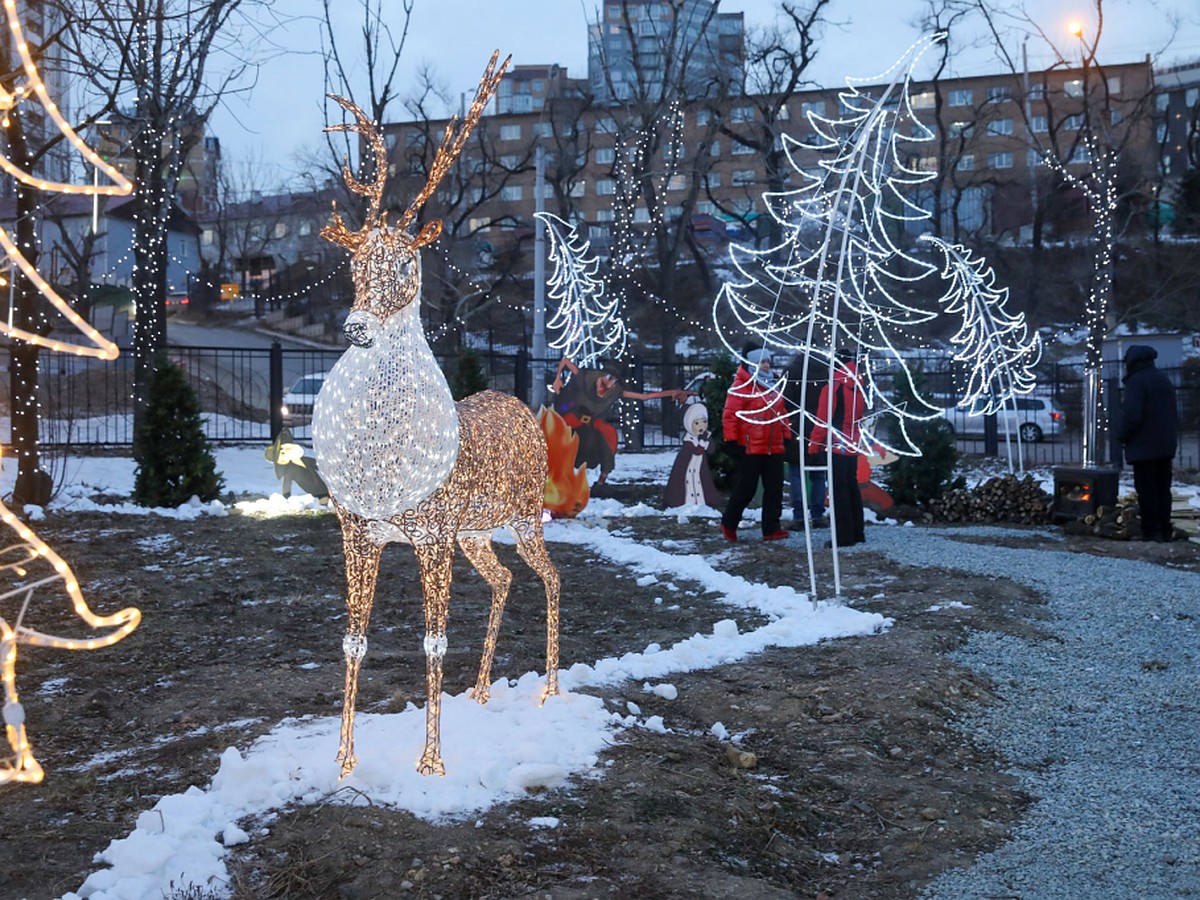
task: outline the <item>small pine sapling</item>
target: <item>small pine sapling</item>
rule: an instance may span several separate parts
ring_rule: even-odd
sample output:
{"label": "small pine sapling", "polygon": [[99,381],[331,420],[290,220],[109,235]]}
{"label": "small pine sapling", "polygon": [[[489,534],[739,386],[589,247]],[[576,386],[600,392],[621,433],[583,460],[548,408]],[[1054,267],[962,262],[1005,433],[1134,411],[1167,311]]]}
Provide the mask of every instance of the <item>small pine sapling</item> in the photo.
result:
{"label": "small pine sapling", "polygon": [[224,479],[217,471],[210,445],[204,434],[199,401],[180,366],[162,360],[150,382],[148,402],[142,424],[135,438],[134,455],[137,462],[133,498],[138,505],[174,507],[187,502],[194,496],[205,502],[215,499],[224,487]]}
{"label": "small pine sapling", "polygon": [[488,389],[488,381],[478,353],[470,348],[465,348],[459,353],[453,377],[450,383],[453,398],[457,401],[472,395]]}

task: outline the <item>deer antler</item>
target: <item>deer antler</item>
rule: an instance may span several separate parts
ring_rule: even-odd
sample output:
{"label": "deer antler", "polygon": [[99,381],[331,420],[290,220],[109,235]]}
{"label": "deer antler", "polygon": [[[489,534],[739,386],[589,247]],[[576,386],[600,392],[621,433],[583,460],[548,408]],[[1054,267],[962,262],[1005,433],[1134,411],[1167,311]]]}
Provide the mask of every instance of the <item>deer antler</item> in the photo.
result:
{"label": "deer antler", "polygon": [[[337,211],[335,202],[332,222],[321,230],[322,237],[353,252],[361,245],[370,231],[376,228],[386,229],[386,213],[381,212],[383,189],[387,174],[387,151],[378,126],[352,101],[335,94],[327,94],[355,117],[356,122],[326,127],[325,132],[347,132],[359,134],[370,143],[376,159],[376,171],[374,181],[363,183],[356,179],[348,165],[343,164],[343,177],[350,191],[369,199],[368,212],[361,230],[355,231],[348,228]],[[408,227],[461,153],[488,103],[494,95],[511,59],[511,55],[497,68],[498,50],[492,56],[480,81],[475,98],[460,125],[457,115],[451,118],[436,154],[425,185],[403,214],[393,230],[402,231]],[[416,247],[425,246],[437,239],[442,229],[441,220],[435,220],[425,225],[413,240]]]}
{"label": "deer antler", "polygon": [[[488,103],[494,94],[511,60],[511,55],[497,68],[499,52],[495,50],[481,79],[474,99],[461,124],[456,116],[450,120],[429,172],[426,183],[397,223],[396,228],[406,228],[415,218],[421,207],[433,193],[440,182],[461,153]],[[441,230],[441,223],[437,222],[426,226],[416,238],[417,245],[422,246],[436,240]]]}
{"label": "deer antler", "polygon": [[332,223],[321,230],[322,237],[354,252],[369,232],[382,224],[381,208],[383,190],[387,175],[387,151],[379,129],[354,102],[337,94],[327,94],[331,98],[355,117],[355,123],[334,125],[325,128],[325,132],[346,132],[359,134],[370,144],[375,156],[375,178],[369,183],[360,182],[353,174],[348,164],[344,162],[342,172],[345,183],[351,191],[369,199],[368,211],[362,228],[358,231],[353,231],[347,227],[337,210],[335,201]]}

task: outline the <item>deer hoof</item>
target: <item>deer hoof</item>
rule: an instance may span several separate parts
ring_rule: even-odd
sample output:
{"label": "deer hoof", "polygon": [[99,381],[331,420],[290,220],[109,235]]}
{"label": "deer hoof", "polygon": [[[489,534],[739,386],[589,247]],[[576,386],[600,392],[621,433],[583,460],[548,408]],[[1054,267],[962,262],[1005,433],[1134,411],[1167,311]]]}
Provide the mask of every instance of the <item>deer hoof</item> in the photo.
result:
{"label": "deer hoof", "polygon": [[557,684],[547,684],[543,690],[539,702],[539,706],[543,705],[549,697],[559,695]]}
{"label": "deer hoof", "polygon": [[426,751],[417,764],[417,770],[420,775],[434,775],[445,776],[445,768],[442,760],[440,756],[429,751]]}
{"label": "deer hoof", "polygon": [[486,685],[476,685],[471,691],[471,696],[475,701],[481,705],[485,705],[490,700],[490,686]]}
{"label": "deer hoof", "polygon": [[356,757],[351,753],[343,753],[339,752],[338,757],[338,761],[340,765],[340,771],[339,780],[348,776],[355,769],[357,762]]}

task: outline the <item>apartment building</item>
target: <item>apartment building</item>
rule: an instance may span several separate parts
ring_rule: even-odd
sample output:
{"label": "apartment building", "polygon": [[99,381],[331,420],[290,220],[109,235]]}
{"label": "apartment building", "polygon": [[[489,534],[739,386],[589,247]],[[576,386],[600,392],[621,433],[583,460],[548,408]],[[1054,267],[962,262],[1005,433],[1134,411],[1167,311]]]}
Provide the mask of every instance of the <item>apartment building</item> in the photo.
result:
{"label": "apartment building", "polygon": [[1161,163],[1163,171],[1169,181],[1177,181],[1189,167],[1200,163],[1200,61],[1159,70],[1156,74],[1155,110],[1157,118],[1155,137],[1161,149]]}
{"label": "apartment building", "polygon": [[[1084,178],[1091,168],[1088,135],[1118,154],[1120,179],[1132,186],[1155,177],[1158,154],[1155,144],[1153,76],[1148,59],[1135,63],[948,79],[910,84],[911,133],[921,132],[918,122],[933,134],[927,141],[901,140],[904,166],[937,174],[911,197],[938,217],[941,233],[1028,236],[1037,209],[1050,234],[1064,234],[1088,228],[1086,204],[1061,173]],[[429,215],[450,215],[451,234],[472,235],[494,243],[531,234],[536,200],[534,148],[540,144],[549,159],[542,200],[546,209],[585,225],[594,246],[603,251],[612,235],[623,142],[620,108],[562,95],[547,98],[539,110],[485,117],[457,175],[450,175],[430,205]],[[787,160],[776,152],[774,173],[763,150],[764,109],[776,110],[769,128],[775,151],[785,134],[802,142],[812,136],[809,114],[836,120],[844,114],[839,89],[802,91],[784,99],[742,96],[691,101],[657,121],[656,157],[649,169],[655,209],[641,201],[632,213],[635,226],[689,217],[698,234],[712,236],[714,219],[739,240],[754,240],[764,190],[800,184]],[[432,147],[445,122],[386,124],[395,192],[411,198],[419,188]],[[817,172],[822,154],[802,150],[794,159],[800,168]],[[882,86],[859,86],[863,94],[878,96]]]}

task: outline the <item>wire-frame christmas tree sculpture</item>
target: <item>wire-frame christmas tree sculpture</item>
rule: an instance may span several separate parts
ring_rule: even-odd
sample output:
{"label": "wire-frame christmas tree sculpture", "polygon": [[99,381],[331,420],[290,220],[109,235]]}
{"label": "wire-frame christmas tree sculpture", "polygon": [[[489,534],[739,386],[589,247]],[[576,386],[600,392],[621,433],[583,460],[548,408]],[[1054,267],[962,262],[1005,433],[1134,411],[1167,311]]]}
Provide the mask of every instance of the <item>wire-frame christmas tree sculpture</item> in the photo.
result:
{"label": "wire-frame christmas tree sculpture", "polygon": [[[1041,340],[1037,333],[1030,333],[1023,313],[1011,313],[1006,309],[1009,293],[1007,287],[997,287],[995,271],[984,260],[962,245],[950,243],[930,235],[920,238],[940,250],[945,262],[941,277],[948,284],[940,302],[946,314],[961,317],[961,327],[951,339],[954,359],[965,367],[966,379],[959,392],[958,406],[973,416],[994,414],[1015,409],[1017,396],[1030,393],[1037,384],[1034,369],[1041,357]],[[1009,471],[1013,472],[1012,437],[1009,428],[1009,416],[1003,415]],[[1018,466],[1023,473],[1023,456],[1020,451],[1022,437],[1019,427],[1016,434]]]}
{"label": "wire-frame christmas tree sculpture", "polygon": [[[920,399],[894,336],[933,319],[937,313],[908,305],[899,294],[932,272],[934,267],[902,249],[895,234],[930,216],[913,196],[934,174],[909,165],[913,146],[932,139],[932,133],[913,112],[909,98],[911,72],[924,50],[943,36],[937,35],[916,42],[884,76],[870,79],[848,78],[836,118],[807,113],[815,136],[805,143],[783,135],[785,152],[800,181],[797,189],[763,194],[767,211],[782,229],[783,241],[763,250],[731,246],[731,256],[740,278],[723,286],[714,305],[714,323],[725,344],[736,354],[746,336],[780,355],[801,357],[800,413],[816,425],[833,422],[833,408],[816,413],[806,407],[812,370],[832,387],[835,374],[858,381],[865,395],[869,429],[833,429],[827,444],[827,468],[836,440],[865,455],[884,450],[904,456],[920,453],[907,435],[906,422],[935,418],[941,411]],[[908,389],[895,394],[917,398],[914,405],[893,403],[879,376],[886,372],[891,381],[906,380]],[[811,591],[816,592],[806,497],[804,513]],[[805,150],[825,153],[816,172],[806,168],[800,156]],[[863,93],[856,85],[884,81],[876,96]],[[833,553],[835,592],[841,592],[835,537]],[[845,365],[857,360],[856,375]]]}
{"label": "wire-frame christmas tree sculpture", "polygon": [[605,281],[599,275],[600,260],[590,249],[590,242],[579,233],[576,227],[552,213],[535,213],[545,224],[550,237],[549,257],[555,268],[548,281],[549,297],[558,303],[546,327],[556,334],[548,344],[581,368],[594,367],[600,359],[620,359],[625,352],[627,332],[621,314],[619,298],[607,292]]}
{"label": "wire-frame christmas tree sculpture", "polygon": [[[0,760],[0,784],[12,782],[38,783],[45,775],[34,755],[25,724],[25,714],[16,687],[16,667],[19,644],[75,650],[90,650],[115,644],[135,629],[141,620],[141,610],[131,607],[106,616],[98,615],[89,608],[71,567],[8,508],[0,502],[0,522],[15,532],[19,540],[0,549],[0,576],[13,584],[8,590],[0,589],[0,611],[7,612],[11,602],[17,609],[12,622],[0,615],[0,678],[4,691],[3,718],[11,755]],[[48,192],[88,194],[130,194],[132,183],[98,156],[71,128],[50,96],[32,59],[13,0],[5,0],[4,9],[12,40],[22,61],[24,80],[11,92],[0,86],[0,110],[7,116],[23,99],[34,96],[61,134],[89,161],[113,179],[114,185],[75,185],[31,175],[0,153],[0,169],[27,185]],[[79,344],[28,331],[0,321],[0,334],[53,351],[109,360],[116,359],[119,350],[74,311],[37,272],[4,229],[0,227],[0,246],[4,253],[0,269],[13,278],[18,269],[89,343]],[[65,637],[48,634],[26,625],[36,591],[64,589],[75,614],[93,629],[112,629],[98,636],[87,638]]]}
{"label": "wire-frame christmas tree sculpture", "polygon": [[543,580],[547,599],[547,682],[543,697],[557,693],[559,576],[544,546],[542,514],[548,455],[543,435],[530,411],[514,397],[487,390],[456,403],[428,344],[420,318],[420,249],[439,236],[441,222],[427,223],[414,237],[407,229],[462,150],[507,67],[493,56],[462,124],[455,117],[448,126],[425,185],[393,227],[380,209],[387,168],[386,148],[376,125],[348,99],[334,98],[355,117],[355,123],[332,128],[359,133],[375,154],[375,180],[362,184],[345,168],[346,185],[369,201],[363,228],[351,231],[337,214],[321,235],[351,252],[355,299],[344,329],[352,345],[334,366],[315,402],[312,426],[314,449],[341,523],[347,584],[348,623],[343,645],[346,669],[339,760],[343,777],[355,768],[353,731],[358,674],[367,649],[366,632],[374,599],[381,551],[388,542],[410,543],[416,552],[424,597],[427,699],[425,747],[416,767],[422,774],[445,774],[440,744],[440,715],[447,618],[455,541],[492,588],[492,604],[474,696],[480,704],[488,701],[491,668],[511,574],[497,558],[491,543],[493,530],[504,526],[514,535],[518,553]]}

